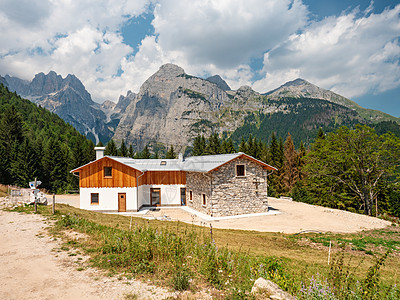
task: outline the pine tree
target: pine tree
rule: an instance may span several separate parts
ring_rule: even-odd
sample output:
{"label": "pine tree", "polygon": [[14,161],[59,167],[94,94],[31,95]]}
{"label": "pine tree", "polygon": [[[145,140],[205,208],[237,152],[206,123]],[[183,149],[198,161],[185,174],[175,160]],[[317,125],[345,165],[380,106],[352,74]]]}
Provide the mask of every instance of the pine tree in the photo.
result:
{"label": "pine tree", "polygon": [[166,159],[176,159],[177,157],[176,153],[175,153],[173,145],[171,145],[171,146],[167,152],[166,157]]}
{"label": "pine tree", "polygon": [[220,154],[221,152],[221,145],[220,140],[217,133],[215,133],[210,136],[208,144],[206,148],[206,152],[209,154]]}
{"label": "pine tree", "polygon": [[231,138],[230,137],[227,141],[226,146],[225,153],[235,153],[236,151],[235,147],[234,146],[233,142]]}
{"label": "pine tree", "polygon": [[140,155],[140,158],[145,159],[149,159],[151,158],[151,154],[149,149],[148,146],[149,145],[146,145]]}
{"label": "pine tree", "polygon": [[118,150],[114,141],[111,139],[107,144],[105,151],[105,155],[113,156],[117,156],[118,154]]}
{"label": "pine tree", "polygon": [[270,162],[273,166],[278,168],[279,156],[280,156],[279,151],[279,147],[278,142],[276,138],[274,131],[271,136],[271,142],[269,148],[269,154],[271,162]]}
{"label": "pine tree", "polygon": [[22,142],[24,138],[23,133],[23,122],[20,114],[16,110],[14,106],[10,106],[4,113],[1,118],[0,125],[0,182],[7,184],[13,183],[13,179],[11,169],[11,164],[16,158],[18,147]]}
{"label": "pine tree", "polygon": [[324,139],[325,138],[325,134],[321,127],[320,127],[317,135],[317,139]]}
{"label": "pine tree", "polygon": [[125,143],[124,139],[122,139],[120,147],[118,150],[118,155],[124,157],[128,157],[128,150],[125,144]]}
{"label": "pine tree", "polygon": [[128,157],[133,158],[135,155],[135,151],[134,153],[133,147],[131,144],[129,147],[128,153]]}
{"label": "pine tree", "polygon": [[48,142],[45,147],[44,155],[42,159],[44,170],[44,175],[43,182],[42,186],[48,189],[53,192],[63,188],[65,184],[65,180],[67,177],[68,173],[66,161],[67,161],[66,149],[62,146],[58,140],[51,138]]}
{"label": "pine tree", "polygon": [[97,147],[104,147],[104,145],[103,144],[100,140],[96,146]]}
{"label": "pine tree", "polygon": [[256,157],[257,151],[257,145],[255,139],[254,140],[251,134],[250,135],[247,142],[247,154],[253,157]]}
{"label": "pine tree", "polygon": [[298,153],[297,161],[299,172],[299,178],[300,180],[304,178],[304,174],[303,167],[305,165],[305,161],[306,149],[302,141],[301,141]]}
{"label": "pine tree", "polygon": [[285,142],[284,147],[284,153],[283,176],[283,181],[286,192],[291,192],[294,185],[299,179],[298,160],[298,155],[294,147],[293,141],[291,137],[290,133],[289,133]]}
{"label": "pine tree", "polygon": [[247,150],[247,145],[243,137],[242,136],[241,144],[240,142],[239,148],[239,152],[246,153],[246,155],[248,151]]}
{"label": "pine tree", "polygon": [[204,153],[204,149],[202,143],[202,139],[200,135],[198,135],[194,140],[192,154],[194,156],[200,156]]}

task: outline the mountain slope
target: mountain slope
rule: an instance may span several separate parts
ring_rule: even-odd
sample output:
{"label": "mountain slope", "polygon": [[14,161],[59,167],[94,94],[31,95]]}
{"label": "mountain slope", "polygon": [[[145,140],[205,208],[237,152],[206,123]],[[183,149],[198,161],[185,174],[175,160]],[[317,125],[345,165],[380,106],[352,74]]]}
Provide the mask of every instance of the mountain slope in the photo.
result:
{"label": "mountain slope", "polygon": [[7,184],[17,184],[21,186],[25,186],[36,177],[43,182],[42,187],[54,191],[58,189],[76,189],[78,182],[75,177],[70,174],[69,170],[94,159],[94,144],[83,136],[78,131],[55,114],[42,107],[38,107],[33,103],[16,95],[0,84],[0,183]]}
{"label": "mountain slope", "polygon": [[400,118],[397,118],[377,110],[367,109],[362,107],[356,103],[342,96],[328,90],[323,89],[303,79],[300,78],[286,83],[276,89],[266,93],[264,95],[268,96],[268,98],[276,100],[283,97],[300,98],[310,98],[326,100],[347,107],[356,111],[364,118],[374,123],[377,123],[383,121],[394,121],[400,124]]}
{"label": "mountain slope", "polygon": [[149,143],[157,148],[156,144],[173,145],[180,151],[191,143],[194,137],[200,134],[209,135],[214,132],[231,136],[237,141],[244,135],[253,134],[260,137],[269,137],[273,131],[278,132],[284,136],[289,132],[295,131],[298,137],[306,140],[316,135],[314,131],[321,127],[331,129],[341,125],[351,126],[356,123],[367,122],[353,110],[341,105],[323,100],[307,99],[280,98],[276,100],[256,92],[246,85],[235,91],[221,89],[218,84],[186,74],[182,68],[171,64],[164,65],[143,84],[139,92],[127,107],[116,130],[114,138],[117,142],[123,139],[128,143],[132,143],[139,150]]}
{"label": "mountain slope", "polygon": [[64,78],[52,71],[46,75],[42,73],[37,74],[31,82],[8,76],[5,77],[11,91],[15,91],[20,95],[45,108],[58,115],[67,122],[72,125],[80,132],[96,142],[100,141],[105,142],[112,136],[113,130],[106,125],[106,115],[99,104],[92,101],[91,96],[78,78],[70,74]]}

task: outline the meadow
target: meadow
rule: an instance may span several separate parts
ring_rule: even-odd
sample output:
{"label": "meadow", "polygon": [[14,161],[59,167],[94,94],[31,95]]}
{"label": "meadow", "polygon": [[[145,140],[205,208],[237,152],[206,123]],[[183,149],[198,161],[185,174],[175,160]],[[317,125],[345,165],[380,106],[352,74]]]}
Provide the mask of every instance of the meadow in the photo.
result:
{"label": "meadow", "polygon": [[[169,287],[175,290],[191,293],[206,289],[216,298],[239,299],[262,299],[266,295],[252,295],[250,292],[255,280],[260,277],[269,279],[299,299],[400,299],[400,291],[397,286],[400,267],[400,227],[394,223],[387,228],[350,234],[318,233],[293,234],[265,233],[250,231],[218,229],[179,222],[149,220],[85,211],[65,205],[57,205],[56,215],[51,215],[51,207],[39,207],[38,213],[55,220],[51,233],[62,238],[65,243],[65,249],[77,248],[91,257],[89,265],[104,270],[111,276],[122,276],[151,281],[157,285]],[[74,239],[62,233],[71,230],[82,233],[86,238]],[[34,213],[31,205],[14,209],[21,212]]]}

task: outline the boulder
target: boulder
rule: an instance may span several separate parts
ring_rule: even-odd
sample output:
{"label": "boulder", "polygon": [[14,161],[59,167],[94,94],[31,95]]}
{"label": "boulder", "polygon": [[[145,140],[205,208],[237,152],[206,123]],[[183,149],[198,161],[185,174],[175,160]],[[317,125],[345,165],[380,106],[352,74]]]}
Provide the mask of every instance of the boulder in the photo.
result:
{"label": "boulder", "polygon": [[284,291],[276,284],[273,282],[260,277],[255,282],[251,291],[252,294],[256,296],[258,295],[262,295],[264,300],[265,299],[271,299],[292,300],[296,299],[295,297]]}

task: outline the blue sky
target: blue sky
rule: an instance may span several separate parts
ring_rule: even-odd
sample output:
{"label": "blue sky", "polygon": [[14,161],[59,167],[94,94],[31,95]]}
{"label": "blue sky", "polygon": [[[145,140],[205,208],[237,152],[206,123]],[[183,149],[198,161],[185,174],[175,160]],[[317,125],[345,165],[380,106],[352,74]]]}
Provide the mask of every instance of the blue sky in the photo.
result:
{"label": "blue sky", "polygon": [[117,101],[118,97],[130,90],[138,92],[141,84],[163,64],[170,62],[180,65],[187,73],[202,77],[218,74],[234,89],[247,84],[260,93],[266,92],[299,77],[324,88],[332,90],[355,101],[364,107],[378,109],[400,118],[400,6],[399,1],[382,0],[374,2],[369,1],[327,0],[193,0],[189,2],[182,0],[119,0],[111,1],[103,0],[57,1],[0,0],[0,75],[12,75],[29,80],[37,73],[53,70],[64,76],[70,73],[80,78],[96,102],[107,100]]}

